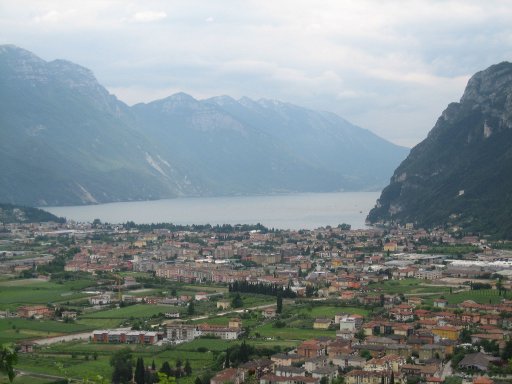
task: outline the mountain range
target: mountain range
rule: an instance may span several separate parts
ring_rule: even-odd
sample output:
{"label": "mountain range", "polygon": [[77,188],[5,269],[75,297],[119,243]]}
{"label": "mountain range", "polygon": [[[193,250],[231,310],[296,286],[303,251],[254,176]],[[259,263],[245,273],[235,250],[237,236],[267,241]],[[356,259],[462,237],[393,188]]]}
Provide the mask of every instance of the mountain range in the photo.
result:
{"label": "mountain range", "polygon": [[448,105],[425,140],[413,148],[408,156],[395,171],[388,186],[384,189],[375,207],[367,216],[370,223],[408,222],[427,227],[447,225],[465,231],[491,234],[512,239],[512,63],[502,62],[475,74],[469,81],[460,102]]}
{"label": "mountain range", "polygon": [[357,127],[333,113],[316,111],[287,103],[263,99],[255,101],[245,97],[237,100],[225,95],[198,101],[185,93],[178,93],[161,100],[129,106],[110,94],[96,79],[89,69],[65,60],[45,61],[28,51],[12,45],[2,45],[0,52],[0,202],[40,206],[51,205],[68,205],[167,198],[182,196],[204,196],[346,191],[379,190],[385,185],[392,171],[407,154],[408,149],[393,144],[364,129]]}

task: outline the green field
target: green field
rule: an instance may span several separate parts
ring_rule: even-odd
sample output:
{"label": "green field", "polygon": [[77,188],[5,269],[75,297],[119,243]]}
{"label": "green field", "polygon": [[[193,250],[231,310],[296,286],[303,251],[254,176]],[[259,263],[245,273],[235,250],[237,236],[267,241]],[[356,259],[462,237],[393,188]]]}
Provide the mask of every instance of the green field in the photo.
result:
{"label": "green field", "polygon": [[7,319],[0,319],[0,343],[13,342],[13,341],[39,338],[55,336],[68,333],[82,332],[90,329],[91,328],[83,324],[67,323],[52,321],[45,321],[24,319],[12,318]]}
{"label": "green field", "polygon": [[310,328],[302,328],[290,327],[276,328],[272,326],[272,323],[268,323],[261,326],[254,328],[253,332],[254,334],[259,333],[263,337],[277,338],[285,340],[304,340],[317,337],[324,336],[335,338],[336,334],[336,330],[318,330]]}
{"label": "green field", "polygon": [[[492,289],[485,289],[483,290],[474,290],[466,291],[458,293],[447,294],[443,294],[444,298],[448,301],[449,304],[458,304],[466,300],[472,300],[478,303],[483,304],[497,304],[506,297],[498,295],[498,290]],[[507,300],[512,298],[512,294],[507,294],[506,296]],[[427,303],[430,303],[430,301],[427,300]]]}
{"label": "green field", "polygon": [[60,284],[48,281],[42,281],[38,279],[15,279],[13,280],[0,281],[0,309],[5,310],[7,309],[13,311],[19,306],[24,305],[44,304],[51,303],[64,303],[89,296],[78,291],[91,285],[91,280],[81,280],[71,281]]}
{"label": "green field", "polygon": [[450,288],[448,287],[431,285],[424,280],[409,278],[410,279],[396,280],[392,280],[377,284],[370,284],[368,287],[375,290],[377,293],[398,294],[418,294],[433,293],[440,294],[449,293]]}
{"label": "green field", "polygon": [[193,292],[206,292],[211,293],[215,292],[222,293],[226,293],[228,292],[228,288],[223,286],[216,286],[196,285],[185,284],[181,284],[177,285],[177,291],[186,290]]}
{"label": "green field", "polygon": [[68,355],[59,355],[35,353],[36,354],[24,354],[19,356],[19,362],[16,366],[17,369],[24,371],[41,373],[58,376],[87,378],[98,374],[105,377],[110,377],[111,373],[111,368],[109,364],[110,356],[99,356],[96,361],[90,357],[88,361],[82,356],[78,356],[74,358]]}
{"label": "green field", "polygon": [[369,311],[363,308],[351,307],[324,306],[309,306],[305,306],[292,308],[288,309],[285,306],[285,311],[296,314],[300,316],[305,316],[309,317],[313,319],[316,318],[325,317],[334,319],[334,315],[342,313],[357,314],[364,316],[368,315]]}
{"label": "green field", "polygon": [[[14,382],[16,384],[51,384],[56,383],[54,379],[35,377],[36,376],[23,375],[19,375],[15,377]],[[8,378],[5,376],[0,376],[0,384],[8,384],[9,382]]]}
{"label": "green field", "polygon": [[139,318],[146,318],[146,319],[159,314],[171,311],[186,311],[186,308],[167,305],[136,304],[123,307],[90,313],[85,314],[81,316],[81,320],[90,319],[129,319],[130,317]]}

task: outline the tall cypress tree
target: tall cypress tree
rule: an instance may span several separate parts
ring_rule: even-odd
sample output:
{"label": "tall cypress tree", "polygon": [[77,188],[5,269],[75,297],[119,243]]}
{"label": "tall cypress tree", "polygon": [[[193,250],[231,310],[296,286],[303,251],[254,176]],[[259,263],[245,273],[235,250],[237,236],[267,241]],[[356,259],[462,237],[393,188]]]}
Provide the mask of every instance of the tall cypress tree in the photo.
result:
{"label": "tall cypress tree", "polygon": [[116,384],[120,384],[129,383],[132,379],[132,363],[131,359],[132,357],[130,348],[125,348],[114,353],[110,360],[110,364],[114,369],[112,375],[112,383]]}
{"label": "tall cypress tree", "polygon": [[192,368],[190,363],[188,359],[187,359],[185,363],[184,370],[185,374],[188,376],[190,376],[192,372]]}
{"label": "tall cypress tree", "polygon": [[145,371],[144,362],[142,357],[138,357],[136,362],[135,375],[134,377],[136,384],[145,384]]}

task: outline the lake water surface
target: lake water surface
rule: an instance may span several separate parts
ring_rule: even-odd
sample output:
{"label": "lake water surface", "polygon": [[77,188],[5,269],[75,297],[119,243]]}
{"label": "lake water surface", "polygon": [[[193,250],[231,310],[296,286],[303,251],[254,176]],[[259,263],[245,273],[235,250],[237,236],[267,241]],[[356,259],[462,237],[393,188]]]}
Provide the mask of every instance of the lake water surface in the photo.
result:
{"label": "lake water surface", "polygon": [[102,222],[115,223],[123,223],[127,221],[138,223],[156,223],[167,222],[177,224],[253,224],[260,223],[269,228],[290,229],[312,229],[328,225],[335,226],[341,223],[351,224],[353,229],[364,228],[366,216],[380,195],[380,192],[341,192],[337,193],[305,193],[284,195],[199,198],[182,198],[148,201],[114,203],[84,206],[44,207],[44,209],[58,216],[62,216],[68,219],[81,222],[91,222],[98,217]]}

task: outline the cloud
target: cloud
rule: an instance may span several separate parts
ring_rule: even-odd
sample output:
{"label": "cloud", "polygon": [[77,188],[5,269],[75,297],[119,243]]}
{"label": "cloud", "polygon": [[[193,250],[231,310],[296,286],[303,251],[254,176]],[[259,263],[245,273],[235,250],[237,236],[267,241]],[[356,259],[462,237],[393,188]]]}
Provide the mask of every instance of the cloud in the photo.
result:
{"label": "cloud", "polygon": [[164,19],[167,18],[167,13],[162,11],[140,11],[131,16],[131,20],[135,22],[144,23],[159,21]]}
{"label": "cloud", "polygon": [[64,21],[68,21],[73,18],[77,16],[77,10],[73,9],[63,11],[59,11],[54,9],[48,11],[34,17],[33,20],[37,23],[60,23]]}
{"label": "cloud", "polygon": [[234,0],[170,2],[166,0],[129,1],[111,0],[68,1],[50,0],[22,0],[3,4],[0,16],[0,43],[13,43],[30,50],[46,59],[66,58],[92,69],[99,80],[122,99],[131,103],[165,97],[167,92],[185,91],[198,98],[224,94],[240,97],[279,99],[313,108],[332,111],[395,142],[411,145],[423,139],[448,103],[459,99],[469,76],[495,63],[512,58],[512,6],[500,0],[386,0],[326,0],[238,1]]}

